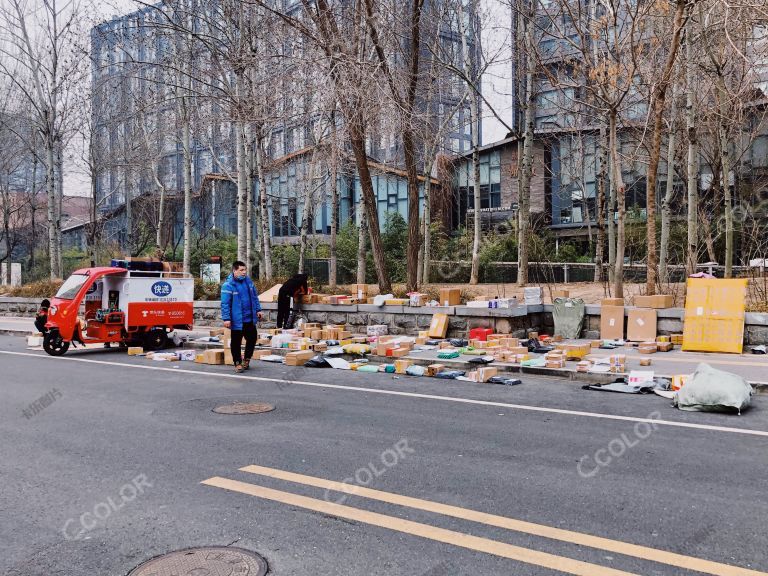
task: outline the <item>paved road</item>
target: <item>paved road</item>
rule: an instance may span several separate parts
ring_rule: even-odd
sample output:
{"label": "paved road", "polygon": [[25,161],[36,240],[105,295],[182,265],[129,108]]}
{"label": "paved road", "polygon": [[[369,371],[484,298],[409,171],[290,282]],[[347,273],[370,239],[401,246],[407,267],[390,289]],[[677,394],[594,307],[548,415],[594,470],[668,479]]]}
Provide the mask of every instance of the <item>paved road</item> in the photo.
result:
{"label": "paved road", "polygon": [[[76,575],[123,576],[147,558],[169,551],[199,545],[234,545],[262,553],[275,575],[403,575],[414,576],[583,574],[588,576],[714,574],[728,576],[768,573],[767,499],[768,396],[756,396],[753,408],[741,416],[678,412],[660,397],[587,392],[574,383],[528,376],[521,386],[510,387],[277,366],[261,362],[243,378],[225,368],[152,362],[115,351],[82,351],[56,360],[26,349],[21,338],[0,335],[0,574],[11,576]],[[227,416],[212,413],[212,407],[237,400],[273,403],[277,410],[261,415]]]}

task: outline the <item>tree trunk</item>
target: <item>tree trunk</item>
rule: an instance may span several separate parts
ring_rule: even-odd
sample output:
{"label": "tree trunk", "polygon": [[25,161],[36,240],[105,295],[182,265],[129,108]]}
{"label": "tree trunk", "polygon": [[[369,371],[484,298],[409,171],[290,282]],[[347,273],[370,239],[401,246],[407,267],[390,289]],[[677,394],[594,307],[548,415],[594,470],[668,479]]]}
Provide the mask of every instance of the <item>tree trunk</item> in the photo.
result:
{"label": "tree trunk", "polygon": [[305,273],[305,258],[308,241],[309,227],[310,220],[312,220],[314,203],[314,184],[317,164],[317,160],[314,152],[310,161],[309,179],[308,184],[305,179],[305,195],[300,228],[299,260],[298,267],[298,273]]}
{"label": "tree trunk", "polygon": [[669,246],[671,217],[671,204],[674,198],[674,177],[675,173],[674,166],[675,157],[676,135],[674,123],[676,118],[677,110],[677,106],[676,95],[673,86],[672,101],[672,105],[670,117],[670,128],[668,138],[667,163],[667,178],[665,194],[662,201],[661,212],[661,236],[659,260],[659,273],[661,282],[666,284],[669,280],[667,270]]}
{"label": "tree trunk", "polygon": [[334,136],[332,144],[331,172],[330,173],[331,199],[331,222],[329,256],[329,286],[332,291],[336,291],[338,278],[337,243],[337,236],[339,205],[338,174],[338,160],[336,136],[336,126],[334,118],[333,123]]}
{"label": "tree trunk", "polygon": [[722,187],[724,195],[725,237],[725,264],[724,278],[731,278],[733,274],[734,240],[733,206],[730,179],[731,164],[730,160],[727,124],[727,116],[728,112],[726,100],[727,96],[723,88],[718,89],[720,104],[720,125],[718,130],[719,146],[719,151],[722,169]]}
{"label": "tree trunk", "polygon": [[525,51],[526,75],[524,125],[522,160],[518,181],[518,202],[519,206],[518,219],[518,286],[526,286],[528,282],[528,273],[530,222],[530,202],[534,149],[535,96],[533,88],[535,66],[532,27],[532,22],[528,20],[524,23],[525,31]]}
{"label": "tree trunk", "polygon": [[623,285],[624,255],[625,247],[625,235],[626,201],[625,189],[621,172],[621,165],[618,155],[617,118],[617,111],[613,108],[609,114],[609,145],[611,157],[612,177],[614,192],[617,200],[618,212],[618,222],[616,238],[616,246],[613,283],[614,289],[613,297],[624,298]]}
{"label": "tree trunk", "polygon": [[50,135],[46,135],[45,141],[46,147],[46,188],[48,204],[47,208],[49,251],[50,279],[56,279],[61,277],[61,271],[58,258],[57,243],[58,234],[56,229],[57,221],[56,215],[57,211],[57,202],[55,180],[55,159],[54,143]]}
{"label": "tree trunk", "polygon": [[240,261],[246,262],[248,253],[248,249],[247,242],[248,238],[247,229],[247,172],[246,149],[244,140],[243,125],[241,121],[236,121],[235,128],[236,164],[237,174],[237,256]]}
{"label": "tree trunk", "polygon": [[32,181],[31,186],[32,193],[31,206],[31,245],[29,265],[29,272],[35,269],[35,252],[37,244],[36,216],[37,208],[37,196],[38,192],[37,185],[37,167],[38,169],[37,151],[34,134],[32,138],[33,156]]}
{"label": "tree trunk", "polygon": [[597,192],[597,204],[596,208],[597,220],[597,236],[595,252],[595,268],[593,281],[597,283],[603,280],[604,249],[606,232],[605,227],[606,220],[605,193],[605,188],[608,163],[608,156],[606,142],[606,132],[605,127],[601,125],[600,131],[599,150],[599,169],[596,180]]}
{"label": "tree trunk", "polygon": [[185,274],[191,274],[191,255],[192,233],[192,202],[191,139],[190,112],[185,96],[182,100],[182,105],[184,109],[182,130],[183,163],[184,209],[184,232],[183,255],[183,270]]}
{"label": "tree trunk", "polygon": [[473,219],[473,241],[471,267],[470,284],[475,285],[479,283],[479,273],[480,251],[482,237],[481,218],[481,199],[480,176],[479,144],[477,136],[478,128],[478,121],[477,106],[478,96],[472,95],[471,113],[472,150],[473,188],[473,202],[474,206]]}
{"label": "tree trunk", "polygon": [[[368,234],[367,231],[366,207],[362,201],[358,204],[358,210],[360,211],[359,218],[358,251],[357,252],[358,261],[357,274],[357,284],[366,284],[366,257],[367,251],[366,246]],[[383,294],[388,293],[389,290],[380,292]]]}
{"label": "tree trunk", "polygon": [[165,186],[161,185],[159,187],[160,194],[159,196],[158,217],[156,235],[156,248],[161,251],[163,247],[162,238],[163,230],[165,223],[165,215],[166,191]]}
{"label": "tree trunk", "polygon": [[[246,246],[246,263],[250,275],[254,263],[253,249],[254,245],[253,240],[254,216],[253,187],[253,162],[251,130],[249,125],[245,124],[243,133],[246,168],[246,179],[245,183],[246,191],[246,238],[245,242]],[[263,251],[259,250],[260,254]]]}
{"label": "tree trunk", "polygon": [[353,121],[349,128],[350,141],[362,190],[362,197],[365,207],[366,223],[368,227],[371,244],[371,248],[380,291],[384,294],[391,292],[391,283],[388,273],[382,245],[375,194],[373,188],[365,147],[365,139],[362,131],[357,121]]}
{"label": "tree trunk", "polygon": [[261,136],[261,130],[258,130],[255,146],[256,162],[256,166],[259,185],[260,221],[260,235],[261,239],[264,264],[264,276],[267,281],[271,281],[273,277],[273,272],[271,258],[271,237],[269,227],[269,218],[266,177],[264,166],[264,155],[263,144]]}
{"label": "tree trunk", "polygon": [[694,71],[691,41],[691,30],[686,33],[686,128],[688,143],[686,173],[687,171],[687,197],[688,201],[687,214],[687,246],[686,269],[688,275],[694,274],[697,270],[698,256],[698,153],[695,108],[694,77]]}
{"label": "tree trunk", "polygon": [[654,91],[652,101],[653,121],[652,144],[650,152],[646,191],[647,212],[647,271],[646,292],[649,296],[655,294],[657,274],[656,233],[656,188],[658,167],[660,159],[664,109],[668,86],[675,62],[680,42],[680,36],[683,26],[683,21],[687,0],[676,0],[676,6],[673,24],[673,32],[667,57],[663,71]]}
{"label": "tree trunk", "polygon": [[424,185],[424,206],[423,225],[424,231],[422,264],[423,268],[422,277],[422,283],[427,285],[430,281],[431,242],[431,174],[433,167],[433,161],[431,157],[428,164],[425,168],[425,175],[426,179]]}

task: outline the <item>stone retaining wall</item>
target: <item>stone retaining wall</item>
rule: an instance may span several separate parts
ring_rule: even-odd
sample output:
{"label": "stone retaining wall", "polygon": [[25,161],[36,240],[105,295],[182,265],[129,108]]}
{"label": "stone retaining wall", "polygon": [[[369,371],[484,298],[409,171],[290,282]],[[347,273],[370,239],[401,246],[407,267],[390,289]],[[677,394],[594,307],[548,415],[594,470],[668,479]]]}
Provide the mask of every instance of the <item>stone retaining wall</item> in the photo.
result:
{"label": "stone retaining wall", "polygon": [[[370,324],[386,324],[391,334],[413,333],[417,330],[428,328],[433,313],[441,312],[449,314],[449,336],[464,336],[469,329],[476,327],[488,327],[499,333],[506,333],[523,338],[528,330],[551,334],[553,330],[552,307],[548,305],[530,306],[521,306],[511,309],[481,309],[464,306],[442,307],[418,307],[358,305],[326,305],[316,304],[304,306],[304,313],[309,321],[325,324],[346,324],[361,328]],[[748,345],[768,344],[768,313],[746,313],[746,319],[744,343]],[[0,316],[34,316],[39,306],[39,299],[0,297]],[[684,312],[682,308],[657,310],[659,334],[682,333]],[[220,303],[216,301],[196,301],[195,306],[195,324],[202,326],[220,325]],[[599,338],[600,320],[600,305],[587,305],[582,337],[591,339]],[[264,327],[273,327],[276,320],[276,303],[261,304],[266,315]]]}

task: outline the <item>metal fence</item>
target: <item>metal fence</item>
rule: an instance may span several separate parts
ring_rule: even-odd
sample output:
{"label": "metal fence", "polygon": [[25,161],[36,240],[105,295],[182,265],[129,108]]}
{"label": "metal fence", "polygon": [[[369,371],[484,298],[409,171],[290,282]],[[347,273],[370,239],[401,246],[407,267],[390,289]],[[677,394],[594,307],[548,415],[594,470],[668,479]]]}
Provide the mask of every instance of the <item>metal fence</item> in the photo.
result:
{"label": "metal fence", "polygon": [[[589,282],[594,281],[595,263],[551,262],[529,262],[529,282],[537,284],[554,283]],[[430,267],[430,283],[469,283],[471,268],[471,261],[449,261],[432,261]],[[480,282],[489,284],[516,283],[518,275],[518,264],[514,262],[495,262],[480,266]],[[306,264],[306,272],[319,283],[327,285],[329,276],[329,259],[307,259]],[[647,278],[647,266],[643,264],[624,264],[624,281],[632,283],[644,283]],[[356,268],[340,260],[337,265],[337,280],[339,284],[349,284],[356,282]],[[685,265],[668,265],[669,282],[685,282],[687,275]],[[733,276],[763,276],[762,270],[743,266],[733,266]],[[717,277],[724,277],[724,266],[703,264],[698,266],[698,270],[710,273]],[[608,265],[603,265],[603,278],[608,278]]]}

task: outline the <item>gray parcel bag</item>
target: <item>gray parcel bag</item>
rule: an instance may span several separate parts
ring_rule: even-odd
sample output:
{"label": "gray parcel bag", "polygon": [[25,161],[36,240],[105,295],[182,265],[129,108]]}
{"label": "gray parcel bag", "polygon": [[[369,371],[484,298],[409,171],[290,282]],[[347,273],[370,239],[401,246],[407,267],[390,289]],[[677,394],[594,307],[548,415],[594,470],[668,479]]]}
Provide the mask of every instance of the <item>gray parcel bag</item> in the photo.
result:
{"label": "gray parcel bag", "polygon": [[585,305],[583,299],[559,298],[554,298],[553,307],[554,335],[559,335],[566,339],[579,339],[582,328],[585,314]]}
{"label": "gray parcel bag", "polygon": [[674,403],[679,409],[689,411],[736,411],[740,414],[742,410],[750,405],[752,389],[749,383],[740,376],[735,374],[715,369],[705,363],[701,363],[692,376],[678,392],[674,398]]}

